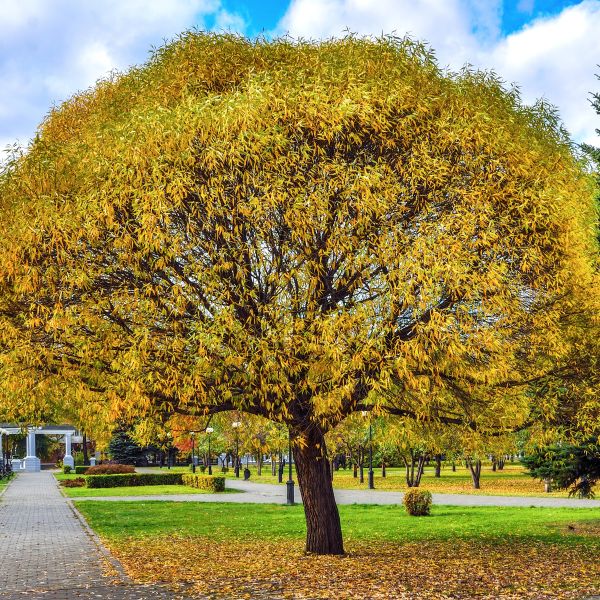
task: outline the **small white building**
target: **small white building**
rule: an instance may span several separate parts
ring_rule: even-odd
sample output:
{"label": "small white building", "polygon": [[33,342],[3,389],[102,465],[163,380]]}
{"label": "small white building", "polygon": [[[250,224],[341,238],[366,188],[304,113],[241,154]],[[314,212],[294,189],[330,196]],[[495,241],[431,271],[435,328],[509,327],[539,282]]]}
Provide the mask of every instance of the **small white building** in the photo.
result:
{"label": "small white building", "polygon": [[65,453],[62,464],[74,467],[74,460],[71,451],[71,446],[73,442],[80,441],[76,435],[77,431],[75,427],[68,425],[50,425],[38,427],[24,427],[14,424],[6,424],[0,423],[0,462],[5,461],[5,449],[4,436],[20,434],[26,433],[26,456],[22,459],[14,458],[10,461],[14,472],[23,471],[39,471],[41,467],[41,463],[36,454],[36,435],[43,435],[62,436],[65,446]]}

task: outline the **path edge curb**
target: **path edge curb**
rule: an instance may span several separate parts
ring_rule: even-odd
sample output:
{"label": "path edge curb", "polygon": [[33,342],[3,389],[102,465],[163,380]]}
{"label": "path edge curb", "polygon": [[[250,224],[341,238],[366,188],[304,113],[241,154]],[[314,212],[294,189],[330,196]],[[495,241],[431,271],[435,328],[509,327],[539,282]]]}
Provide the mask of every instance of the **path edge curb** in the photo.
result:
{"label": "path edge curb", "polygon": [[6,491],[10,486],[14,480],[15,480],[18,475],[19,474],[14,474],[4,488],[0,492],[0,498],[3,496]]}
{"label": "path edge curb", "polygon": [[120,562],[109,550],[103,543],[99,536],[91,527],[85,518],[75,505],[70,497],[64,495],[57,480],[53,477],[55,482],[67,504],[84,529],[106,561],[113,567],[119,576],[121,583],[125,585],[133,583]]}

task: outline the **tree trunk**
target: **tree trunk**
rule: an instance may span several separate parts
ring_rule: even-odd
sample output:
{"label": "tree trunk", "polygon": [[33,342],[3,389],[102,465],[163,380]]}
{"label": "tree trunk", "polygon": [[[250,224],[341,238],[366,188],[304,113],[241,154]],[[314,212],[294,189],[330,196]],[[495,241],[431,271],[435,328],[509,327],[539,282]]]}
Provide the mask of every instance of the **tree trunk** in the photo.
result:
{"label": "tree trunk", "polygon": [[441,454],[436,454],[435,457],[435,477],[440,479],[441,475],[441,465],[442,459]]}
{"label": "tree trunk", "polygon": [[261,476],[262,472],[262,453],[257,453],[257,475],[260,476]]}
{"label": "tree trunk", "polygon": [[455,461],[452,461],[452,472],[456,472],[456,465]]}
{"label": "tree trunk", "polygon": [[358,474],[358,467],[356,462],[354,462],[353,465],[353,477],[356,478],[357,478]]}
{"label": "tree trunk", "polygon": [[328,554],[337,555],[344,554],[342,533],[338,509],[335,501],[328,460],[326,459],[324,435],[318,427],[312,426],[308,431],[304,432],[306,445],[293,445],[293,451],[299,485],[305,512],[307,529],[306,546],[306,551],[323,555]]}
{"label": "tree trunk", "polygon": [[468,460],[467,465],[471,473],[472,479],[473,489],[480,489],[480,480],[482,463],[481,460],[476,460],[474,463],[472,460]]}
{"label": "tree trunk", "polygon": [[271,455],[271,469],[272,473],[271,473],[273,477],[276,476],[276,463],[274,455]]}
{"label": "tree trunk", "polygon": [[386,465],[384,461],[383,460],[381,465],[382,473],[382,478],[386,478]]}
{"label": "tree trunk", "polygon": [[[411,459],[409,463],[405,456],[402,457],[405,465],[407,487],[419,487],[425,464],[425,456],[422,454],[418,454],[412,451],[410,455]],[[417,470],[415,474],[415,466]]]}
{"label": "tree trunk", "polygon": [[83,461],[84,465],[89,465],[89,461],[87,445],[87,437],[84,431],[83,436]]}

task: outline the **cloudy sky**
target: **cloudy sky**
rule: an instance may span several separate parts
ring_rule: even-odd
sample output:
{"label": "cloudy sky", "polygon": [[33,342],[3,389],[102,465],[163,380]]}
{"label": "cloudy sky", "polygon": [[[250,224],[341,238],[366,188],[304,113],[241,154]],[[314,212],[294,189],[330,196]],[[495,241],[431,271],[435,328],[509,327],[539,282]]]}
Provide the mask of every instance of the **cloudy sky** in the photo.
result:
{"label": "cloudy sky", "polygon": [[161,0],[0,0],[0,149],[17,142],[26,144],[49,108],[90,85],[113,69],[121,70],[144,61],[150,48],[193,26],[205,29],[237,31],[249,36],[289,34],[314,39],[342,35],[346,29],[361,34],[395,33],[425,40],[434,48],[441,64],[454,70],[467,63],[496,71],[506,82],[518,84],[527,103],[542,97],[558,107],[565,124],[576,140],[600,145],[595,129],[600,127],[600,116],[596,115],[589,102],[591,91],[600,92],[600,12],[600,0]]}

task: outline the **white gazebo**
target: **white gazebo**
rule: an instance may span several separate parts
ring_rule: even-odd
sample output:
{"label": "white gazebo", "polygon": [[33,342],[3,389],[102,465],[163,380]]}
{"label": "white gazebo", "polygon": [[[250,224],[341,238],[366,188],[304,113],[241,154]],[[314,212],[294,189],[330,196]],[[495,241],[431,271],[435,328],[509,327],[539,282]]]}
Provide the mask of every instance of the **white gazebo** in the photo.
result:
{"label": "white gazebo", "polygon": [[0,424],[0,462],[4,460],[4,435],[8,436],[18,434],[26,433],[26,456],[22,459],[13,458],[11,462],[13,471],[25,471],[32,472],[41,470],[41,464],[40,460],[36,455],[36,435],[40,434],[45,435],[63,436],[65,447],[65,453],[62,464],[74,467],[74,459],[71,453],[71,445],[77,432],[74,426],[66,425],[52,425],[37,427],[23,427],[13,424]]}

